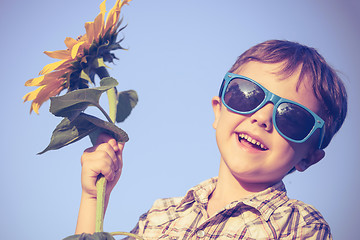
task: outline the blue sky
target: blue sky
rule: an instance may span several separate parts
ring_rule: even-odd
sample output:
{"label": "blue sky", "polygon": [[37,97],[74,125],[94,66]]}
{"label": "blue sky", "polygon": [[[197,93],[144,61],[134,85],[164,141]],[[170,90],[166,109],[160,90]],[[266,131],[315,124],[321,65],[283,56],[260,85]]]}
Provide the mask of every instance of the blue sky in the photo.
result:
{"label": "blue sky", "polygon": [[[123,176],[113,192],[105,219],[104,231],[131,230],[140,215],[146,211],[157,198],[185,195],[186,190],[204,180],[217,175],[220,156],[218,152],[212,127],[213,116],[210,99],[216,95],[223,76],[240,54],[253,45],[269,39],[283,39],[296,41],[316,48],[340,74],[348,90],[350,111],[343,127],[326,150],[326,158],[305,172],[292,174],[284,179],[289,196],[313,205],[321,212],[330,225],[335,239],[354,239],[358,230],[360,166],[358,154],[360,117],[359,110],[360,43],[360,4],[356,1],[289,1],[243,0],[214,1],[210,0],[184,1],[144,1],[134,0],[121,11],[127,27],[123,32],[125,39],[122,44],[130,50],[115,53],[121,59],[111,66],[110,74],[119,81],[118,90],[134,89],[138,92],[139,102],[130,117],[119,126],[128,132],[130,139],[125,148]],[[22,98],[31,88],[23,86],[25,81],[36,76],[43,66],[54,61],[41,52],[65,49],[63,41],[67,36],[75,38],[85,32],[84,23],[93,20],[99,11],[100,0],[26,1],[14,0],[0,3],[0,21],[2,32],[0,42],[2,56],[1,65],[3,88],[0,98],[2,103],[1,123],[1,162],[0,239],[61,239],[74,233],[81,192],[80,179],[80,157],[84,149],[90,146],[90,141],[86,139],[57,151],[51,151],[40,156],[35,154],[47,146],[51,133],[60,120],[48,112],[49,103],[45,103],[40,110],[40,115],[29,114],[30,103],[22,104]],[[107,10],[112,7],[116,0],[107,0]],[[106,98],[101,102],[106,105]]]}

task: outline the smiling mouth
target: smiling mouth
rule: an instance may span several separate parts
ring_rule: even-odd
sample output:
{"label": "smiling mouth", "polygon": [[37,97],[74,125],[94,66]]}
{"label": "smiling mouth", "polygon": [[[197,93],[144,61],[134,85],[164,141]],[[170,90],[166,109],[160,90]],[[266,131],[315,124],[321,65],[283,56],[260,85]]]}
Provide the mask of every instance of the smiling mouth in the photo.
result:
{"label": "smiling mouth", "polygon": [[243,133],[239,133],[241,134],[238,134],[238,138],[240,142],[244,143],[248,144],[247,145],[259,150],[264,151],[268,150],[268,148],[260,142]]}

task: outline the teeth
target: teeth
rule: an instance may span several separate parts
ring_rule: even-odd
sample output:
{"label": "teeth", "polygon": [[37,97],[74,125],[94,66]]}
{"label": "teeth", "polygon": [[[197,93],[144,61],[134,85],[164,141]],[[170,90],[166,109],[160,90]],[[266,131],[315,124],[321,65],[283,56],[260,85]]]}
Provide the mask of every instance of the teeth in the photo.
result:
{"label": "teeth", "polygon": [[242,133],[238,135],[240,136],[239,137],[246,140],[247,141],[255,145],[260,146],[260,148],[265,149],[263,150],[267,150],[267,148],[261,143],[254,139],[253,139],[249,136]]}

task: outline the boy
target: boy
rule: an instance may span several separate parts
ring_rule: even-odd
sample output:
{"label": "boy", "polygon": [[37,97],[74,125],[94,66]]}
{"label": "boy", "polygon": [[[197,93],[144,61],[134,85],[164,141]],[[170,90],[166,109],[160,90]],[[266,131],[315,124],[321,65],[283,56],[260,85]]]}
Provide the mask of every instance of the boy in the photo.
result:
{"label": "boy", "polygon": [[[282,179],[289,173],[296,170],[303,171],[320,161],[325,155],[324,149],[341,126],[345,118],[347,109],[347,98],[345,89],[340,79],[332,69],[314,49],[289,41],[270,40],[259,44],[243,53],[225,76],[218,95],[211,100],[215,116],[213,126],[216,131],[216,140],[221,154],[219,175],[189,190],[185,197],[157,200],[149,211],[141,217],[134,231],[145,239],[326,239],[331,239],[330,228],[319,212],[311,206],[299,201],[288,199]],[[105,135],[101,135],[98,140],[99,144],[86,150],[82,157],[82,182],[83,190],[76,233],[94,232],[96,197],[95,181],[98,174],[103,173],[109,182],[106,194],[107,198],[120,176],[122,163],[121,155],[124,145]]]}

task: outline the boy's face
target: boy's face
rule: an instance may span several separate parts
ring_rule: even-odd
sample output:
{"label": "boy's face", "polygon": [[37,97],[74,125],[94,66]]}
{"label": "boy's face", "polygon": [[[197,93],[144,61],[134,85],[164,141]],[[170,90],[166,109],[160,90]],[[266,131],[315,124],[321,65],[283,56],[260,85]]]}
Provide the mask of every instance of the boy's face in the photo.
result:
{"label": "boy's face", "polygon": [[[262,183],[266,185],[270,185],[282,179],[294,166],[301,172],[324,157],[324,151],[316,148],[319,140],[319,135],[318,131],[304,143],[294,143],[287,140],[280,135],[273,126],[273,103],[268,103],[253,114],[243,115],[235,113],[227,109],[221,102],[220,97],[214,97],[212,101],[215,115],[215,119],[213,126],[216,130],[216,136],[217,142],[221,155],[221,164],[220,171],[224,171],[230,173],[238,180],[250,183]],[[254,80],[270,91],[279,96],[300,103],[316,113],[320,112],[320,105],[313,93],[309,79],[305,78],[297,89],[299,76],[299,72],[296,72],[291,76],[287,78],[276,73],[280,70],[281,64],[265,64],[253,61],[245,64],[233,73],[245,76]]]}

